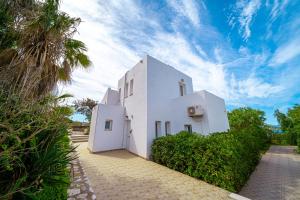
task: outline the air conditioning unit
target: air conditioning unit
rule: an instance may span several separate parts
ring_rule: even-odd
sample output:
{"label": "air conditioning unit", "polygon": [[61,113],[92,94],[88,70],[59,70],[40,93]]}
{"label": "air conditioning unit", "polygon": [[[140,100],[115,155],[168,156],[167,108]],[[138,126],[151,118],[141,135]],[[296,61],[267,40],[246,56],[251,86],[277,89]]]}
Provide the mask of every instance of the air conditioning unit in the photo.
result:
{"label": "air conditioning unit", "polygon": [[202,117],[204,114],[204,109],[199,105],[195,105],[197,106],[191,106],[187,108],[187,112],[189,117]]}

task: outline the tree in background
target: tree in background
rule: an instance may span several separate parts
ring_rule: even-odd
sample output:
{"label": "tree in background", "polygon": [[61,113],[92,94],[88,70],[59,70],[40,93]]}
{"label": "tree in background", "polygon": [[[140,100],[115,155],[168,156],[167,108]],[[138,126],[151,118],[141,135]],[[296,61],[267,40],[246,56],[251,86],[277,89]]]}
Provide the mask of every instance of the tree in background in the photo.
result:
{"label": "tree in background", "polygon": [[230,127],[231,130],[239,130],[251,127],[263,127],[265,124],[265,114],[263,111],[245,107],[246,108],[241,108],[235,109],[228,113],[228,115]]}
{"label": "tree in background", "polygon": [[94,107],[96,106],[98,102],[89,98],[85,98],[87,99],[78,100],[74,101],[74,103],[75,111],[82,114],[86,116],[86,118],[90,123],[91,119],[93,106]]}
{"label": "tree in background", "polygon": [[261,149],[268,148],[268,144],[270,143],[271,133],[271,131],[265,123],[266,118],[265,117],[265,113],[262,111],[257,109],[253,109],[248,107],[245,107],[241,108],[235,109],[228,113],[228,117],[231,131],[236,132],[247,134],[250,134],[258,138],[259,138],[258,141]]}
{"label": "tree in background", "polygon": [[288,144],[293,145],[297,145],[297,142],[299,147],[300,143],[300,105],[295,105],[291,108],[289,108],[287,114],[282,113],[278,110],[276,110],[274,114],[277,119],[277,120],[280,125],[282,130],[286,137],[287,143]]}
{"label": "tree in background", "polygon": [[79,66],[85,68],[90,66],[91,62],[85,53],[87,49],[83,42],[72,38],[77,31],[77,27],[81,21],[80,18],[72,18],[67,14],[59,10],[59,0],[48,0],[44,1],[32,0],[25,1],[13,0],[0,0],[0,11],[1,15],[0,20],[0,78],[2,84],[13,93],[18,93],[25,98],[39,98],[46,95],[55,88],[58,81],[65,83],[70,82],[73,69]]}
{"label": "tree in background", "polygon": [[274,139],[275,139],[279,140],[279,144],[285,144],[296,145],[297,143],[297,135],[292,131],[293,129],[293,122],[291,118],[287,115],[281,112],[277,109],[276,111],[275,109],[274,115],[276,118],[278,122],[283,133],[284,134],[278,135],[274,135]]}

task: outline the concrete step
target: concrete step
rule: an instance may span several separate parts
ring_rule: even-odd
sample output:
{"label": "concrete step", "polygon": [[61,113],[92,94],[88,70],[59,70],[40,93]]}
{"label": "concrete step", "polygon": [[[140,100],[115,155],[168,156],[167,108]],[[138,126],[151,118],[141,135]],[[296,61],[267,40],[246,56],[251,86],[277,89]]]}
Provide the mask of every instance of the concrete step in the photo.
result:
{"label": "concrete step", "polygon": [[88,140],[89,135],[70,135],[70,139],[71,139],[73,143],[80,142],[87,142]]}
{"label": "concrete step", "polygon": [[73,144],[74,143],[79,142],[88,142],[88,139],[72,139]]}
{"label": "concrete step", "polygon": [[74,138],[88,138],[90,136],[86,135],[72,135],[69,137]]}

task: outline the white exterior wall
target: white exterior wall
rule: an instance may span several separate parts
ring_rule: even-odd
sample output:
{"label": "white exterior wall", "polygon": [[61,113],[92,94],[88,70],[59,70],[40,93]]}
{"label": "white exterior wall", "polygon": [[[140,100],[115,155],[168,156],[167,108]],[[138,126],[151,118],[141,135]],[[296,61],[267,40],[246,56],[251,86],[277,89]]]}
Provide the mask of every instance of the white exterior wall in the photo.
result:
{"label": "white exterior wall", "polygon": [[[96,111],[97,113],[94,117],[94,114],[92,118],[91,125],[91,131],[90,131],[88,147],[90,151],[94,152],[111,150],[116,149],[123,149],[123,137],[124,115],[124,108],[119,105],[114,105],[98,104],[93,111],[93,115]],[[113,120],[112,127],[112,131],[105,131],[105,120]]]}
{"label": "white exterior wall", "polygon": [[229,130],[229,125],[225,103],[223,99],[213,94],[206,91],[205,92],[205,96],[206,108],[208,116],[208,121],[209,125],[210,133],[219,132],[223,132]]}
{"label": "white exterior wall", "polygon": [[[148,134],[147,141],[147,157],[149,157],[151,151],[151,147],[152,143],[155,138],[155,121],[161,121],[161,132],[163,136],[165,132],[165,121],[171,121],[171,132],[175,133],[180,128],[176,128],[176,116],[179,111],[170,106],[172,99],[180,97],[179,82],[183,79],[186,86],[186,94],[192,94],[193,90],[192,79],[188,76],[172,67],[165,64],[155,59],[150,56],[147,56],[147,75],[148,73],[147,88],[148,93],[147,100],[147,107],[148,113],[147,126],[148,124],[147,130]],[[183,124],[181,130],[183,130]]]}
{"label": "white exterior wall", "polygon": [[[172,118],[174,126],[173,124],[172,134],[175,134],[183,130],[184,130],[184,124],[188,124],[192,125],[192,131],[195,132],[205,135],[209,134],[210,132],[209,125],[208,121],[207,108],[205,100],[205,91],[200,91],[202,92],[198,92],[174,99],[173,99],[171,103],[172,111],[173,115],[170,115]],[[197,106],[195,105],[200,105],[204,110],[204,115],[201,117],[197,117],[193,118],[188,116],[187,112],[187,108],[190,106]]]}
{"label": "white exterior wall", "polygon": [[[165,121],[170,122],[170,130],[173,135],[178,132],[184,130],[184,124],[192,125],[193,132],[197,132],[203,134],[208,134],[214,132],[226,131],[229,127],[224,100],[206,91],[193,92],[192,79],[185,74],[155,59],[150,56],[146,56],[119,80],[117,90],[108,89],[101,103],[93,111],[89,140],[89,149],[93,152],[124,148],[144,158],[149,158],[151,151],[151,145],[156,136],[155,133],[155,121],[161,121],[161,136],[165,135]],[[199,105],[204,109],[204,113],[203,117],[193,118],[188,116],[187,111],[187,107]],[[105,119],[113,120],[113,127],[111,133],[104,131]],[[186,95],[180,97],[179,83],[184,80],[186,91]],[[124,96],[125,85],[126,81],[128,84],[128,97]],[[130,82],[133,78],[133,95],[130,95]],[[128,122],[130,122],[130,128],[128,128]]]}
{"label": "white exterior wall", "polygon": [[98,129],[98,127],[96,123],[98,114],[101,114],[97,112],[99,111],[98,109],[99,105],[98,105],[96,106],[92,109],[92,115],[90,125],[90,129],[88,141],[88,149],[93,152],[94,141],[96,129]]}
{"label": "white exterior wall", "polygon": [[115,90],[113,90],[110,88],[108,88],[101,102],[101,104],[119,105],[120,103],[120,101],[119,92]]}
{"label": "white exterior wall", "polygon": [[[125,107],[125,114],[131,122],[132,134],[128,133],[127,127],[124,128],[125,132],[124,133],[124,137],[126,138],[126,142],[123,146],[133,153],[137,154],[143,157],[146,157],[146,153],[147,131],[147,89],[146,91],[147,85],[147,73],[146,69],[147,57],[146,57],[135,66],[122,77],[119,81],[118,85],[118,89],[121,89],[121,96],[120,94],[121,101],[121,105]],[[133,86],[133,95],[129,96],[130,80],[134,79]],[[125,80],[129,84],[128,91],[128,97],[124,97],[125,84]]]}

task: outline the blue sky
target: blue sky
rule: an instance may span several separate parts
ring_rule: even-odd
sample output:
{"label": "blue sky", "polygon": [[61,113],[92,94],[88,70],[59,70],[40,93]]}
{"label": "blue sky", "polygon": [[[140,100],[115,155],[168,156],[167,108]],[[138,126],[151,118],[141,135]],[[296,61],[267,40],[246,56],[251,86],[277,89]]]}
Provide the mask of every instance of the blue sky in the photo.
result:
{"label": "blue sky", "polygon": [[[79,33],[75,37],[86,43],[89,50],[89,55],[93,63],[93,67],[87,71],[83,70],[74,71],[72,84],[67,86],[60,86],[62,92],[70,92],[77,98],[84,98],[89,97],[97,100],[101,99],[107,87],[115,88],[120,77],[147,53],[184,72],[192,77],[195,90],[205,89],[224,98],[227,106],[228,110],[243,106],[248,106],[266,111],[267,122],[273,124],[277,123],[273,116],[273,112],[277,108],[284,112],[289,108],[300,101],[300,1],[294,0],[250,0],[246,1],[194,0],[177,1],[173,0],[155,1],[128,0],[124,1],[76,0],[63,0],[61,8],[72,16],[80,17],[83,21],[78,29]],[[83,119],[78,114],[74,119]]]}

